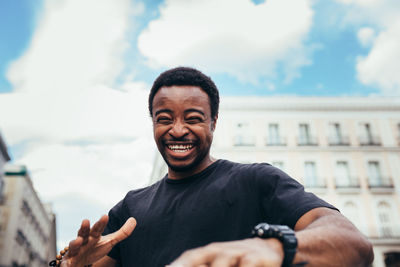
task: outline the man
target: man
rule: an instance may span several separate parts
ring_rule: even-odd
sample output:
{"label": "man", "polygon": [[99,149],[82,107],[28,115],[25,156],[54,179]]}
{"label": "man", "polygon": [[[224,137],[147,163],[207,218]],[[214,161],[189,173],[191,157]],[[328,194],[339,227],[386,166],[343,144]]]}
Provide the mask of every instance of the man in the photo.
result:
{"label": "man", "polygon": [[96,267],[111,266],[147,267],[156,266],[190,267],[201,266],[223,267],[238,266],[257,267],[304,265],[311,266],[368,266],[373,260],[372,246],[355,227],[332,206],[312,194],[304,192],[304,188],[286,174],[268,164],[241,164],[223,160],[217,160],[210,156],[210,148],[218,117],[219,96],[217,88],[210,78],[195,69],[180,67],[163,72],[154,83],[149,96],[149,109],[153,122],[154,139],[160,152],[168,166],[168,174],[158,182],[146,188],[130,191],[122,201],[90,228],[89,222],[84,220],[78,233],[78,238],[70,242],[69,251],[62,261],[61,266],[82,266],[92,264]]}

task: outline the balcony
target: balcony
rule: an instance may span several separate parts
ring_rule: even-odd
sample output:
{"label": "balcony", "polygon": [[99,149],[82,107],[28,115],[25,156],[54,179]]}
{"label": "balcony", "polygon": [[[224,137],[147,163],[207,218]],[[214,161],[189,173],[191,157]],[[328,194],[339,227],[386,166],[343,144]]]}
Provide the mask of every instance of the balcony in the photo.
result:
{"label": "balcony", "polygon": [[321,178],[316,179],[315,177],[313,178],[307,179],[309,178],[305,177],[304,182],[304,187],[310,191],[314,193],[322,193],[326,192],[327,186],[325,179]]}
{"label": "balcony", "polygon": [[369,177],[368,180],[369,188],[392,188],[394,187],[393,182],[391,178],[392,177]]}
{"label": "balcony", "polygon": [[347,136],[343,136],[339,137],[335,136],[331,136],[328,138],[328,142],[330,146],[349,146],[350,144],[349,137]]}
{"label": "balcony", "polygon": [[390,193],[394,192],[394,188],[393,179],[392,181],[391,177],[369,177],[368,180],[368,186],[371,191],[371,192],[380,193]]}
{"label": "balcony", "polygon": [[298,146],[317,146],[318,144],[317,138],[314,136],[308,135],[310,136],[301,136],[297,138],[297,140]]}
{"label": "balcony", "polygon": [[379,137],[380,136],[360,136],[359,139],[359,144],[362,146],[381,146],[381,141]]}
{"label": "balcony", "polygon": [[398,226],[394,225],[389,225],[391,226],[381,226],[377,228],[372,228],[370,232],[375,234],[369,234],[368,237],[372,240],[374,244],[380,244],[383,240],[385,244],[389,243],[386,241],[391,240],[396,240],[396,244],[400,238],[400,229]]}
{"label": "balcony", "polygon": [[361,190],[361,188],[359,180],[357,177],[348,177],[344,179],[342,178],[344,177],[335,177],[335,186],[339,194],[340,193],[359,193]]}
{"label": "balcony", "polygon": [[239,147],[244,146],[244,147],[249,146],[255,146],[255,141],[254,137],[250,136],[246,136],[238,135],[234,137],[233,143],[235,147]]}
{"label": "balcony", "polygon": [[286,140],[286,138],[279,136],[278,137],[274,136],[275,137],[267,137],[266,140],[266,146],[285,146],[287,145]]}

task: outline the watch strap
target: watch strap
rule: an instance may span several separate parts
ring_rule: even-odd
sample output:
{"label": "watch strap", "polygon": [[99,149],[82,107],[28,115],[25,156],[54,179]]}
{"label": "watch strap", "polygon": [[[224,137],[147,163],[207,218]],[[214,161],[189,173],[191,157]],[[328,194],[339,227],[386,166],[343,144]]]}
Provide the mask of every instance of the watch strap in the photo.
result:
{"label": "watch strap", "polygon": [[287,267],[292,266],[293,261],[297,250],[297,239],[295,233],[292,229],[285,225],[272,225],[265,223],[260,223],[253,229],[252,234],[253,237],[268,238],[276,238],[282,242],[284,253],[284,259],[282,265],[283,267]]}

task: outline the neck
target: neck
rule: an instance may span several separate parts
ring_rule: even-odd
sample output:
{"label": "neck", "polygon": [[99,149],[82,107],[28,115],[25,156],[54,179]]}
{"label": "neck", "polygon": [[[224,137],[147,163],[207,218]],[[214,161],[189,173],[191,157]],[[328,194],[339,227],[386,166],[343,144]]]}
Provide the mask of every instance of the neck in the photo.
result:
{"label": "neck", "polygon": [[177,180],[192,176],[199,173],[205,169],[209,166],[216,161],[216,159],[210,156],[209,156],[199,164],[190,169],[183,171],[176,171],[172,169],[169,166],[168,171],[168,178],[172,179]]}

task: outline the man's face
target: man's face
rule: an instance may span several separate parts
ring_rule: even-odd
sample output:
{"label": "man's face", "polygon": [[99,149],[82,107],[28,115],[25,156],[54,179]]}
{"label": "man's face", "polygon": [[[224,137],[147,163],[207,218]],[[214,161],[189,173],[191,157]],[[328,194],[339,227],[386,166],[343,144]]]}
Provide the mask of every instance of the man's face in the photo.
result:
{"label": "man's face", "polygon": [[183,173],[187,176],[192,175],[206,168],[211,162],[209,152],[213,136],[213,132],[215,128],[216,118],[212,119],[211,116],[210,104],[208,95],[200,87],[194,86],[172,86],[168,87],[161,87],[155,95],[153,101],[153,128],[155,141],[161,154],[169,167],[169,173],[171,176],[171,171],[175,174]]}

